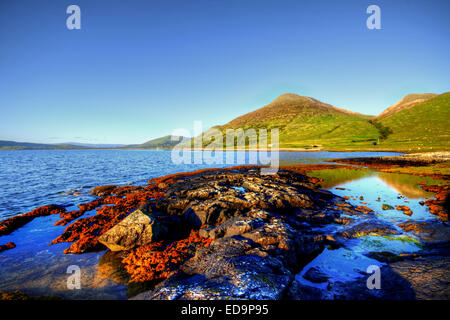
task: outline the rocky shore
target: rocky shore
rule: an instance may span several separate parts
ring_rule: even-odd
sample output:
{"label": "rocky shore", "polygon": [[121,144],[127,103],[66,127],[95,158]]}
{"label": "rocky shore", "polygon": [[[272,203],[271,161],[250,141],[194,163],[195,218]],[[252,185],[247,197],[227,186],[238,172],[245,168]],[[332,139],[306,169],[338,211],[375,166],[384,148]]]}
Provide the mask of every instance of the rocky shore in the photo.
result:
{"label": "rocky shore", "polygon": [[[30,213],[0,222],[0,233],[7,234],[39,215],[59,214],[61,218],[56,225],[67,225],[65,231],[51,243],[72,243],[64,252],[77,254],[108,249],[101,260],[98,269],[104,277],[135,288],[132,299],[412,299],[449,299],[450,295],[448,283],[450,233],[448,223],[435,220],[420,222],[388,223],[369,207],[353,206],[345,198],[321,189],[319,179],[306,176],[304,166],[280,169],[276,175],[260,175],[259,167],[237,167],[229,169],[212,169],[176,174],[150,180],[146,186],[103,186],[91,190],[98,199],[79,206],[79,210],[68,212],[59,206],[47,206],[39,208]],[[369,241],[382,243],[389,240],[412,248],[405,254],[361,246]],[[382,289],[369,289],[367,267],[375,265],[381,269]],[[434,205],[444,212],[444,199]],[[83,218],[83,214],[96,209],[96,214]]]}

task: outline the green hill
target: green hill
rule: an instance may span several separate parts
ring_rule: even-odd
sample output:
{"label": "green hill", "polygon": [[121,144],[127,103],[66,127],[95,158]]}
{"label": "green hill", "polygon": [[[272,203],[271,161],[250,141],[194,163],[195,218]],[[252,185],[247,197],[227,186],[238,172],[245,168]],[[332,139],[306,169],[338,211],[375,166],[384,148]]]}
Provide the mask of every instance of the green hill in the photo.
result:
{"label": "green hill", "polygon": [[[181,139],[190,139],[185,137],[168,135],[159,138],[153,139],[141,144],[133,145],[129,145],[125,146],[125,148],[129,148],[150,149],[156,149],[160,148],[164,149],[171,148],[178,144],[183,140]],[[174,137],[174,139],[171,138]]]}
{"label": "green hill", "polygon": [[276,128],[280,129],[280,148],[333,149],[348,148],[357,149],[362,146],[366,147],[378,139],[380,135],[379,130],[368,121],[374,117],[364,115],[335,107],[312,98],[289,93],[282,95],[269,104],[261,108],[237,118],[222,126],[217,127],[222,131],[241,128],[245,130],[251,128],[257,129],[264,128],[269,129]]}
{"label": "green hill", "polygon": [[379,145],[389,149],[408,151],[423,151],[446,150],[450,150],[450,91],[416,104],[408,108],[402,108],[393,113],[378,116],[374,122],[380,124],[389,130],[388,137]]}
{"label": "green hill", "polygon": [[322,149],[327,150],[354,151],[358,150],[389,151],[416,151],[449,150],[449,132],[450,122],[449,93],[437,96],[436,94],[410,94],[384,111],[377,117],[364,115],[335,107],[312,98],[289,93],[282,95],[269,104],[254,111],[241,116],[221,126],[216,126],[203,133],[203,147],[210,145],[212,129],[218,129],[223,133],[228,129],[267,129],[278,128],[280,132],[280,148],[296,148],[316,150]]}
{"label": "green hill", "polygon": [[434,97],[438,95],[437,94],[431,93],[424,93],[420,94],[410,94],[406,96],[396,103],[385,110],[376,117],[376,119],[380,119],[386,117],[402,110],[410,108],[418,104]]}

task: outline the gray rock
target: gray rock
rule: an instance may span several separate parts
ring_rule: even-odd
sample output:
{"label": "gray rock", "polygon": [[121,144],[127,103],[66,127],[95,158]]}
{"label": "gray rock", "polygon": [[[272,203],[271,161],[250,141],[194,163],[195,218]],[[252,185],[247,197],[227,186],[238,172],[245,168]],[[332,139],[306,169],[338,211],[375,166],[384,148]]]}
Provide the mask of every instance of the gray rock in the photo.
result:
{"label": "gray rock", "polygon": [[312,267],[303,275],[304,278],[314,283],[320,283],[327,282],[327,281],[329,278],[326,274],[320,271],[319,269]]}

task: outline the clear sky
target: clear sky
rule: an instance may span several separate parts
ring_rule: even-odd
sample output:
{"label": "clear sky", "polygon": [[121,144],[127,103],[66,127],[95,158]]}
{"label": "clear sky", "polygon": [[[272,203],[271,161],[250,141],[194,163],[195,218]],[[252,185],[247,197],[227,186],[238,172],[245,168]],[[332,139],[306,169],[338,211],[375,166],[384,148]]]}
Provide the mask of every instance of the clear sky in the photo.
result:
{"label": "clear sky", "polygon": [[[329,1],[243,0],[129,0],[125,1],[73,0],[0,0],[0,140],[54,143],[72,141],[98,143],[141,143],[152,138],[172,133],[172,129],[183,128],[191,130],[195,120],[203,121],[204,128],[225,123],[238,116],[265,105],[281,94],[290,92],[313,97],[336,106],[367,114],[377,114],[409,93],[429,92],[442,93],[450,90],[450,18],[450,0]],[[81,7],[81,30],[67,30],[66,25],[66,9],[72,3]],[[381,7],[381,30],[369,30],[366,26],[366,9],[371,3]]]}

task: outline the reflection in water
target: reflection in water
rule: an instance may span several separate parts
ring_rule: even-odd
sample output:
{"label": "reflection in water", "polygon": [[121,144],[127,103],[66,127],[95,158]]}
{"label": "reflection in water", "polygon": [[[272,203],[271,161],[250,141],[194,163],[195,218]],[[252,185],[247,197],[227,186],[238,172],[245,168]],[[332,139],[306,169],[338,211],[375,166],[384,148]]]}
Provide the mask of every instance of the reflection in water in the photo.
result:
{"label": "reflection in water", "polygon": [[413,175],[396,173],[379,173],[378,177],[395,190],[399,193],[409,198],[415,199],[431,197],[434,193],[427,192],[419,187],[418,183],[424,182],[430,185],[437,184],[444,181],[436,180],[430,177],[422,177]]}
{"label": "reflection in water", "polygon": [[[411,180],[406,179],[402,185],[397,179],[395,186],[392,186],[385,181],[392,181],[388,179],[381,179],[380,175],[376,174],[366,176],[362,178],[349,181],[330,188],[328,189],[339,196],[346,196],[351,198],[347,201],[356,206],[364,205],[372,209],[384,220],[391,222],[397,222],[409,220],[418,220],[437,219],[435,215],[430,214],[427,206],[419,204],[425,198],[410,198],[404,194],[399,193],[398,185],[401,185],[401,190],[408,190],[416,195],[423,191],[416,183],[424,180],[418,180],[414,185]],[[394,209],[390,210],[382,210],[383,204],[388,204],[394,208],[399,205],[409,207],[413,213],[410,217],[399,211]],[[391,174],[387,173],[384,177]],[[421,176],[416,178],[422,179]]]}
{"label": "reflection in water", "polygon": [[437,180],[430,177],[425,177],[406,174],[378,172],[371,169],[363,168],[347,169],[349,168],[340,168],[336,169],[314,170],[307,173],[310,176],[320,178],[325,180],[321,182],[322,187],[326,189],[330,189],[334,187],[367,177],[376,177],[398,193],[412,199],[427,198],[433,196],[433,193],[427,192],[420,187],[419,183],[425,183],[431,185],[444,183],[444,180]]}
{"label": "reflection in water", "polygon": [[355,180],[361,179],[361,178],[376,174],[376,172],[370,169],[360,168],[351,169],[345,168],[336,168],[338,169],[333,169],[315,170],[308,172],[307,175],[318,178],[321,178],[323,181],[319,184],[321,184],[322,188],[327,189]]}

